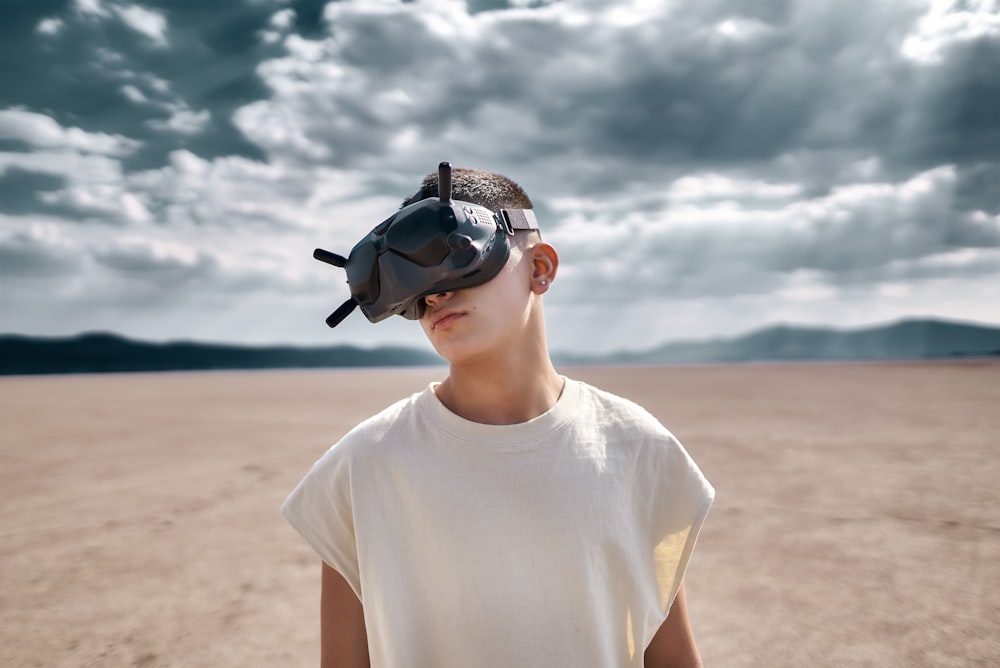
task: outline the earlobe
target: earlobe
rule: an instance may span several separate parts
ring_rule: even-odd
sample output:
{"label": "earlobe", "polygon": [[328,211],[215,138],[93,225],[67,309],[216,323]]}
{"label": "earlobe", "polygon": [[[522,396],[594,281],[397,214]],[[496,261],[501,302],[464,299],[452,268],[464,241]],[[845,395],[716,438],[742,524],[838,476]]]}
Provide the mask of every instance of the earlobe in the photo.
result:
{"label": "earlobe", "polygon": [[532,281],[532,290],[538,294],[542,294],[547,291],[555,277],[559,262],[558,255],[554,248],[546,243],[539,243],[532,248],[532,264],[533,268]]}

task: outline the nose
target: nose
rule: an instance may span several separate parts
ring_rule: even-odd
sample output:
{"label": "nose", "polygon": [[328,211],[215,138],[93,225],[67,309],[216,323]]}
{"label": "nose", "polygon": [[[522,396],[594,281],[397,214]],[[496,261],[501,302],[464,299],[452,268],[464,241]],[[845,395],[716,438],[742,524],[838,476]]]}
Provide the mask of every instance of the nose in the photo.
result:
{"label": "nose", "polygon": [[424,297],[425,304],[431,307],[444,302],[451,298],[455,291],[446,291],[428,295]]}

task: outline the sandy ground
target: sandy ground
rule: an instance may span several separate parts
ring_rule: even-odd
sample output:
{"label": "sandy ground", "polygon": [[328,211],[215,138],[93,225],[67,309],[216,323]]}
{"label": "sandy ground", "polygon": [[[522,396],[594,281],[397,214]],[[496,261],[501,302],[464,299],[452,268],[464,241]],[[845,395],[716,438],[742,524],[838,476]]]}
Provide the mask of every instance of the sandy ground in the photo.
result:
{"label": "sandy ground", "polygon": [[[718,489],[717,499],[686,578],[692,618],[706,666],[998,666],[1000,657],[1000,362],[724,366],[570,370],[571,375],[642,402],[680,437]],[[358,419],[439,377],[443,369],[412,369],[0,378],[0,666],[317,666],[318,561],[278,514],[278,505],[317,456]]]}

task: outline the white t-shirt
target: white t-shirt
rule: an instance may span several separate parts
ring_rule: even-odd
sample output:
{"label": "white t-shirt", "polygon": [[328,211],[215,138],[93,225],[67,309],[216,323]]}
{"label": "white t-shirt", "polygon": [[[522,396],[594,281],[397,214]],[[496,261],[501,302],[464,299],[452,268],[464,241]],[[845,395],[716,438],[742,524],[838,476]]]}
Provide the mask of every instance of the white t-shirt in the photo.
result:
{"label": "white t-shirt", "polygon": [[372,666],[381,667],[641,667],[644,651],[669,610],[715,492],[677,440],[650,414],[632,402],[568,378],[557,404],[545,414],[521,424],[499,426],[473,423],[444,408],[430,387],[364,421],[324,454],[282,505],[282,513],[325,562],[342,574],[363,603]]}

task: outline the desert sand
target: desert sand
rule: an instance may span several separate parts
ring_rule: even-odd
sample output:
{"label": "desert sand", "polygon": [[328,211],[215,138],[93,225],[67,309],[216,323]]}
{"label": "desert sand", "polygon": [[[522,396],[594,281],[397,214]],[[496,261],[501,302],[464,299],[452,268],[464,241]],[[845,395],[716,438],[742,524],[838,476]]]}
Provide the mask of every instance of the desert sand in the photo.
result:
{"label": "desert sand", "polygon": [[[643,403],[679,437],[717,488],[717,498],[686,576],[691,617],[707,667],[914,666],[998,666],[1000,657],[1000,362],[969,361],[929,363],[817,364],[568,369],[564,372]],[[0,666],[196,666],[318,666],[318,560],[279,515],[279,504],[316,458],[355,422],[445,373],[437,369],[137,374],[0,378]]]}

